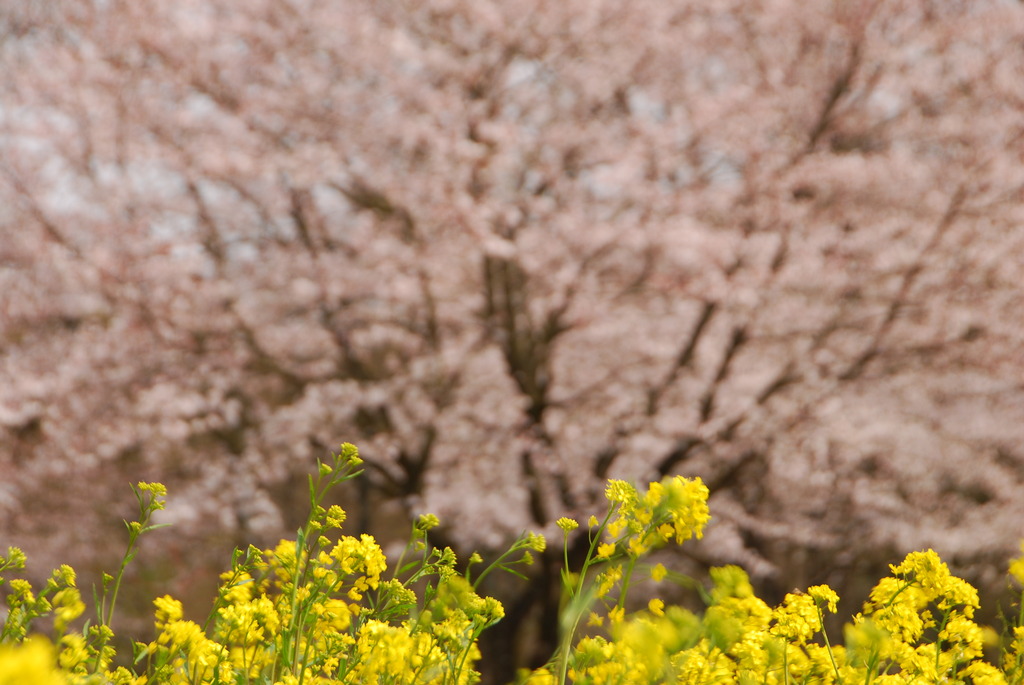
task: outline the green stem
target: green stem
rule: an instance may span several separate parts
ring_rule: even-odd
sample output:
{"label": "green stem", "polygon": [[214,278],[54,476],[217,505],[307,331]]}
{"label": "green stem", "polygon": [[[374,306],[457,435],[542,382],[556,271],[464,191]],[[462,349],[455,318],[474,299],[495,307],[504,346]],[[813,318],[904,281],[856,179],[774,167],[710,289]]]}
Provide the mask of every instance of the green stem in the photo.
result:
{"label": "green stem", "polygon": [[484,579],[494,570],[501,567],[501,563],[510,556],[521,549],[524,538],[522,536],[517,542],[493,562],[487,566],[473,582],[472,586],[475,591]]}
{"label": "green stem", "polygon": [[823,621],[823,613],[820,606],[816,600],[815,604],[817,613],[819,620],[819,625],[830,661],[836,675],[837,683],[842,681],[840,674],[828,636]]}
{"label": "green stem", "polygon": [[[570,588],[570,596],[573,601],[570,605],[570,609],[574,614],[570,629],[563,635],[558,654],[558,679],[559,685],[565,685],[567,677],[568,663],[573,640],[584,610],[584,606],[576,606],[583,601],[582,592],[589,568],[595,563],[594,555],[603,533],[608,524],[619,508],[619,504],[615,502],[595,531],[591,534],[589,548],[574,588]],[[566,567],[569,572],[567,550],[565,554]]]}
{"label": "green stem", "polygon": [[624,608],[631,577],[633,573],[637,558],[631,556],[628,563],[626,570],[623,575],[622,586],[617,604],[617,608]]}

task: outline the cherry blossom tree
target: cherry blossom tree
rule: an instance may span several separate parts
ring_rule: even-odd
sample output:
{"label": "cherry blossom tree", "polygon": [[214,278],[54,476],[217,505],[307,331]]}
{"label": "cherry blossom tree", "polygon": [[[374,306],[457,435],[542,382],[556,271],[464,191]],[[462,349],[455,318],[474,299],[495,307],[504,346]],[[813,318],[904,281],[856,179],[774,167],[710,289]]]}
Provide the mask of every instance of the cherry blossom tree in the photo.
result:
{"label": "cherry blossom tree", "polygon": [[[713,529],[676,564],[697,574],[711,564],[742,563],[769,594],[823,581],[856,598],[863,578],[908,549],[932,546],[975,582],[995,589],[1020,533],[1024,430],[1024,7],[999,0],[665,2],[434,0],[182,0],[176,3],[53,0],[0,7],[0,533],[37,553],[39,564],[109,560],[128,480],[160,479],[172,488],[162,553],[186,587],[193,568],[218,567],[233,544],[272,543],[302,516],[305,473],[342,439],[359,444],[370,473],[346,504],[363,526],[387,539],[395,520],[432,510],[444,521],[437,544],[494,551],[526,527],[558,536],[554,518],[594,512],[608,477],[644,480],[675,473],[702,476],[712,489]],[[501,638],[533,641],[508,652],[525,664],[552,644],[560,552],[541,559],[530,584],[504,588],[508,614]],[[495,675],[514,667],[494,657]]]}

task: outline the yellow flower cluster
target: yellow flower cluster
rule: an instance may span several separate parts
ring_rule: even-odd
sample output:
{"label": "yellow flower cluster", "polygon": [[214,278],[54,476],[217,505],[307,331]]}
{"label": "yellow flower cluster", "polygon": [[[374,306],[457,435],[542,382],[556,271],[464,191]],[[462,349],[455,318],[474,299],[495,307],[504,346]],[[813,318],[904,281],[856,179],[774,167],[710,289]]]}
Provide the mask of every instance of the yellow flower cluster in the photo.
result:
{"label": "yellow flower cluster", "polygon": [[[121,577],[139,536],[159,526],[149,524],[153,513],[163,508],[164,486],[142,483],[135,490],[140,506],[140,519],[129,526],[129,547],[118,575],[105,575],[97,601],[97,622],[72,629],[84,610],[73,569],[62,565],[38,591],[23,579],[4,580],[3,571],[24,568],[24,554],[13,548],[0,558],[0,583],[6,582],[7,611],[0,625],[0,685],[218,685],[237,682],[270,685],[471,685],[478,681],[479,635],[505,616],[500,601],[477,594],[479,584],[492,570],[516,571],[548,548],[544,536],[526,532],[474,579],[471,571],[484,557],[474,553],[460,574],[453,550],[431,548],[428,533],[440,523],[433,514],[419,517],[405,552],[392,568],[374,537],[341,535],[346,514],[339,506],[321,506],[330,488],[357,475],[358,451],[344,444],[341,452],[310,481],[310,515],[294,540],[283,540],[273,548],[236,551],[205,625],[186,619],[181,603],[168,595],[154,600],[155,640],[135,645],[134,669],[115,667],[111,621]],[[608,511],[602,521],[591,515],[584,530],[576,519],[558,519],[565,546],[563,640],[548,666],[522,675],[527,685],[653,685],[662,683],[764,685],[916,685],[933,684],[1016,685],[1024,683],[1024,609],[1007,631],[998,665],[985,661],[984,648],[992,643],[992,634],[973,620],[980,601],[976,589],[952,573],[933,550],[911,553],[874,587],[862,609],[845,628],[842,644],[832,644],[823,616],[837,611],[839,596],[825,584],[791,592],[774,608],[756,596],[746,572],[734,565],[711,569],[706,609],[699,614],[654,597],[640,610],[627,614],[627,596],[636,577],[683,582],[680,573],[641,561],[651,549],[700,537],[709,518],[707,489],[700,480],[674,477],[640,490],[622,480],[607,483]],[[568,568],[568,537],[586,534],[591,546],[580,570]],[[46,616],[53,628],[52,640],[33,633],[33,621]],[[1024,587],[1024,555],[1010,563],[1010,577]]]}
{"label": "yellow flower cluster", "polygon": [[[311,518],[296,540],[284,540],[271,550],[250,549],[224,576],[208,636],[197,624],[183,619],[180,604],[168,596],[156,600],[157,639],[145,647],[150,661],[148,672],[160,683],[200,683],[243,682],[335,684],[357,683],[468,684],[478,677],[472,666],[480,657],[476,642],[481,632],[502,617],[504,611],[497,600],[478,596],[465,578],[454,573],[455,555],[449,550],[426,552],[426,532],[438,523],[435,516],[423,517],[414,528],[414,547],[425,553],[412,580],[426,580],[426,597],[421,603],[409,585],[381,578],[388,568],[387,559],[373,536],[340,536],[333,542],[326,533],[341,527],[346,515],[339,507],[321,508],[314,494]],[[339,478],[345,471],[337,465],[320,469],[321,478]]]}
{"label": "yellow flower cluster", "polygon": [[[700,536],[708,517],[707,490],[699,480],[673,478],[641,492],[623,481],[610,481],[606,491],[610,511],[602,523],[591,517],[591,549],[580,573],[563,572],[569,618],[562,647],[547,667],[523,675],[522,682],[531,685],[552,685],[570,682],[591,685],[651,685],[663,683],[788,685],[792,683],[906,685],[932,683],[971,683],[989,685],[1024,683],[1024,611],[1004,646],[1001,670],[983,659],[989,633],[973,621],[979,595],[969,583],[953,575],[933,550],[912,553],[876,585],[862,611],[846,626],[843,645],[834,645],[825,629],[824,614],[837,612],[839,597],[829,586],[821,585],[790,593],[774,608],[756,596],[745,571],[735,565],[712,569],[707,609],[700,615],[654,597],[643,610],[627,615],[625,599],[640,557],[651,548]],[[1024,556],[1011,562],[1010,575],[1024,586]],[[670,573],[659,563],[649,568],[649,578],[660,582]],[[591,631],[576,640],[576,629],[585,614]],[[566,537],[576,528],[559,521]],[[604,604],[604,615],[593,607],[594,603]]]}
{"label": "yellow flower cluster", "polygon": [[609,558],[621,547],[629,556],[636,558],[669,542],[681,543],[694,537],[700,538],[704,527],[711,518],[707,504],[708,490],[701,480],[676,476],[661,482],[652,482],[646,492],[641,493],[632,485],[622,480],[610,480],[606,489],[606,497],[612,505],[611,517],[605,529],[610,541],[601,544],[598,550],[598,557]]}
{"label": "yellow flower cluster", "polygon": [[[971,620],[978,603],[977,592],[966,582],[952,575],[933,550],[912,553],[874,588],[864,608],[846,628],[846,646],[832,645],[824,631],[823,612],[835,612],[839,598],[827,585],[788,594],[780,606],[772,608],[754,595],[746,573],[738,567],[713,568],[709,606],[701,617],[681,608],[655,604],[618,622],[611,622],[607,637],[591,636],[579,640],[569,657],[569,680],[590,685],[652,685],[658,683],[761,683],[768,685],[793,683],[905,685],[929,683],[969,683],[999,685],[1020,680],[1006,678],[1019,666],[1024,647],[1024,628],[1017,628],[1002,671],[983,660],[984,630]],[[544,682],[545,671],[534,674],[528,682]]]}
{"label": "yellow flower cluster", "polygon": [[0,645],[0,685],[65,685],[69,681],[63,672],[55,668],[55,648],[45,637],[35,636],[22,643],[15,645]]}
{"label": "yellow flower cluster", "polygon": [[[37,594],[25,580],[10,580],[9,608],[0,633],[0,655],[0,685],[108,685],[262,683],[266,685],[342,685],[364,683],[423,685],[470,685],[480,677],[473,667],[481,655],[476,643],[481,633],[505,615],[498,600],[478,595],[468,575],[458,575],[454,551],[430,549],[426,532],[439,522],[429,514],[416,523],[410,546],[421,558],[399,566],[387,580],[388,562],[376,540],[370,535],[350,536],[337,534],[347,516],[339,506],[320,506],[330,488],[354,476],[360,461],[354,446],[344,445],[332,464],[321,464],[316,479],[310,481],[311,507],[309,518],[294,540],[283,540],[273,549],[236,551],[231,570],[224,573],[214,608],[205,626],[185,618],[181,602],[167,595],[154,600],[155,640],[136,644],[136,672],[123,667],[111,670],[113,634],[106,622],[112,612],[121,576],[105,576],[100,623],[75,632],[68,627],[84,610],[70,567],[58,569],[46,587]],[[153,529],[149,516],[163,507],[164,486],[144,482],[135,490],[140,504],[140,520],[129,525],[129,561],[136,537]],[[37,637],[27,639],[33,619],[51,615],[57,638],[56,644]],[[544,551],[544,537],[526,533],[512,549]],[[13,548],[0,561],[0,571],[24,567],[24,554]],[[521,560],[503,560],[504,568]]]}

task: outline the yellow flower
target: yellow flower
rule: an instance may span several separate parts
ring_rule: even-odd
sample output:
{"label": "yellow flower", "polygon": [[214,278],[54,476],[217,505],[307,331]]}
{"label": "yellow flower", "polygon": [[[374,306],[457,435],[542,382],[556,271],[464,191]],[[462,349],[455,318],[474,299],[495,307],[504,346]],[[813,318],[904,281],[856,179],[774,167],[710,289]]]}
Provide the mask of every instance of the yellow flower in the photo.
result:
{"label": "yellow flower", "polygon": [[665,487],[663,483],[657,482],[651,482],[647,491],[642,498],[643,504],[646,509],[652,510],[660,504],[664,498],[665,492]]}
{"label": "yellow flower", "polygon": [[[1022,556],[1018,557],[1011,561],[1009,568],[1009,573],[1019,584],[1024,585],[1024,554]],[[1024,553],[1024,542],[1022,540],[1020,547],[1022,553]]]}
{"label": "yellow flower", "polygon": [[827,606],[828,610],[834,614],[837,610],[837,604],[839,600],[838,594],[827,585],[819,585],[808,588],[807,593],[817,604]]}
{"label": "yellow flower", "polygon": [[152,497],[152,509],[157,510],[164,509],[164,503],[167,493],[167,489],[163,484],[156,482],[149,483],[147,482],[138,482],[137,487],[138,491],[149,493]]}
{"label": "yellow flower", "polygon": [[0,567],[14,569],[20,569],[24,568],[27,560],[26,556],[22,550],[17,547],[9,546],[7,549],[7,554],[6,558],[0,556]]}
{"label": "yellow flower", "polygon": [[952,575],[946,565],[934,550],[929,549],[923,552],[911,552],[899,566],[891,566],[894,575],[912,582],[922,593],[920,600],[923,605],[942,597],[941,608],[951,608],[955,605],[966,605],[965,613],[969,616],[973,614],[973,610],[979,606],[977,591],[965,581]]}
{"label": "yellow flower", "polygon": [[711,518],[707,502],[709,490],[700,478],[688,479],[681,476],[675,476],[667,481],[665,485],[664,505],[671,522],[676,545],[693,537],[702,538],[703,528]]}
{"label": "yellow flower", "polygon": [[606,528],[608,536],[614,538],[619,536],[627,526],[627,521],[623,518],[620,517],[610,522]]}
{"label": "yellow flower", "polygon": [[958,661],[975,658],[981,656],[984,643],[984,634],[982,628],[969,619],[959,615],[953,615],[938,636],[945,643],[958,643]]}
{"label": "yellow flower", "polygon": [[611,502],[626,505],[630,505],[635,504],[638,494],[635,487],[627,482],[622,480],[609,480],[606,489],[606,498]]}
{"label": "yellow flower", "polygon": [[80,616],[85,611],[85,605],[81,600],[79,590],[73,586],[64,588],[56,592],[52,600],[54,619],[54,628],[57,633],[64,633],[69,623]]}
{"label": "yellow flower", "polygon": [[323,604],[314,605],[318,615],[321,628],[328,628],[333,631],[339,633],[348,629],[351,623],[352,613],[348,604],[339,599],[329,599]]}
{"label": "yellow flower", "polygon": [[653,614],[657,616],[664,616],[664,608],[665,604],[664,601],[659,598],[654,598],[649,601],[648,606],[649,611]]}
{"label": "yellow flower", "polygon": [[546,540],[544,536],[536,533],[531,532],[526,535],[526,546],[538,552],[544,552],[546,548]]}
{"label": "yellow flower", "polygon": [[169,623],[180,620],[183,616],[182,603],[169,595],[164,596],[157,598],[153,602],[156,608],[155,615],[157,628],[160,628]]}
{"label": "yellow flower", "polygon": [[1006,679],[1001,671],[991,665],[981,661],[974,661],[962,671],[963,675],[969,676],[973,685],[1006,685]]}
{"label": "yellow flower", "polygon": [[346,518],[346,513],[339,505],[331,505],[327,511],[325,516],[327,526],[333,528],[341,528]]}
{"label": "yellow flower", "polygon": [[64,685],[68,682],[65,676],[55,668],[56,661],[53,647],[45,638],[33,637],[18,645],[0,645],[0,685]]}
{"label": "yellow flower", "polygon": [[775,623],[771,630],[772,633],[788,641],[801,645],[810,640],[821,627],[817,605],[811,595],[788,593],[785,597],[783,605],[777,608],[774,613]]}
{"label": "yellow flower", "polygon": [[12,579],[9,583],[11,591],[7,598],[8,605],[13,608],[26,604],[31,604],[35,602],[35,596],[30,582],[23,579]]}
{"label": "yellow flower", "polygon": [[149,680],[147,675],[136,676],[124,667],[118,667],[115,671],[107,673],[107,677],[110,681],[112,685],[147,685]]}
{"label": "yellow flower", "polygon": [[420,516],[417,521],[416,525],[416,529],[422,531],[427,531],[440,525],[440,521],[436,515],[431,513],[427,513]]}
{"label": "yellow flower", "polygon": [[621,566],[614,566],[597,575],[596,579],[598,584],[597,597],[605,597],[617,583],[622,579],[623,571]]}
{"label": "yellow flower", "polygon": [[367,587],[360,589],[374,588],[378,587],[380,575],[386,570],[386,557],[374,538],[366,534],[362,534],[359,539],[349,536],[343,536],[329,554],[337,564],[337,571],[344,575],[355,575],[360,574],[364,577],[355,581],[358,586],[364,578]]}
{"label": "yellow flower", "polygon": [[363,461],[359,456],[358,448],[351,443],[346,442],[340,445],[340,458],[345,460],[349,466],[354,466],[362,465]]}
{"label": "yellow flower", "polygon": [[254,587],[253,578],[247,573],[237,573],[234,571],[229,571],[221,574],[221,579],[231,585],[222,585],[222,595],[225,602],[234,604],[247,602],[251,600]]}
{"label": "yellow flower", "polygon": [[641,539],[637,537],[631,537],[627,546],[627,552],[631,557],[636,558],[642,556],[650,549],[648,545],[641,541]]}
{"label": "yellow flower", "polygon": [[86,639],[81,633],[64,635],[59,641],[61,649],[58,659],[60,665],[66,672],[73,673],[81,665],[86,663],[89,658],[89,652],[86,643]]}
{"label": "yellow flower", "polygon": [[555,675],[550,672],[547,668],[540,668],[530,673],[523,683],[523,685],[557,685],[558,681]]}
{"label": "yellow flower", "polygon": [[616,546],[612,543],[603,543],[598,546],[596,557],[599,559],[603,559],[610,558],[614,554]]}
{"label": "yellow flower", "polygon": [[573,519],[565,517],[557,519],[556,523],[566,534],[574,530],[575,530],[579,527],[579,523]]}
{"label": "yellow flower", "polygon": [[667,573],[666,567],[662,564],[658,562],[651,570],[651,579],[656,582],[660,582],[666,577]]}

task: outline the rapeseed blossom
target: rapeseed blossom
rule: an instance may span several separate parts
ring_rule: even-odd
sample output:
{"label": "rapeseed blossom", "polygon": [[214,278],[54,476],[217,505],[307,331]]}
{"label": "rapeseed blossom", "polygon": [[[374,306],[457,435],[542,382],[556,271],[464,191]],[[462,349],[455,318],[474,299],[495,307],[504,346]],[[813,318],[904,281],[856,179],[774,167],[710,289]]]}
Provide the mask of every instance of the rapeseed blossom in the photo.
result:
{"label": "rapeseed blossom", "polygon": [[[141,675],[123,667],[108,671],[113,656],[112,631],[104,622],[77,633],[68,627],[84,610],[70,566],[58,569],[43,590],[37,593],[27,581],[9,581],[8,612],[0,639],[14,639],[22,646],[0,650],[0,685],[17,683],[134,685],[186,683],[197,685],[243,682],[346,685],[367,682],[442,685],[468,685],[479,678],[473,666],[480,657],[477,641],[482,631],[502,619],[505,610],[496,599],[478,595],[468,579],[458,574],[453,550],[427,550],[425,534],[439,523],[435,515],[422,515],[414,527],[414,540],[424,559],[405,566],[401,577],[384,578],[389,563],[374,537],[340,535],[347,514],[341,507],[320,505],[329,488],[349,478],[360,461],[354,447],[346,446],[331,464],[320,464],[317,478],[310,481],[311,515],[296,537],[264,551],[253,547],[235,553],[231,569],[220,576],[222,583],[206,627],[185,617],[181,602],[167,594],[153,602],[156,637],[149,643],[137,645]],[[130,544],[151,529],[148,517],[162,506],[166,490],[160,484],[140,483],[136,489],[142,517],[129,525]],[[34,618],[50,613],[59,634],[56,645],[37,639],[21,642]],[[519,540],[517,550],[542,552],[547,544],[542,536],[530,533]],[[12,548],[0,562],[0,571],[24,565],[24,555]],[[422,599],[407,583],[425,585]],[[120,576],[103,580],[105,584],[119,582]]]}
{"label": "rapeseed blossom", "polygon": [[[1013,630],[1014,643],[1006,651],[1003,671],[982,660],[985,631],[971,619],[978,600],[975,589],[952,574],[931,550],[909,554],[901,564],[892,566],[893,576],[880,580],[862,611],[846,629],[847,645],[833,645],[824,629],[823,612],[836,612],[839,596],[825,584],[790,594],[774,609],[755,596],[746,573],[736,566],[711,569],[714,585],[708,594],[710,603],[702,618],[656,599],[642,611],[623,616],[620,605],[609,612],[609,624],[592,614],[590,625],[608,628],[608,637],[589,636],[578,641],[568,659],[568,682],[652,685],[668,682],[785,685],[790,683],[911,685],[942,682],[964,682],[1006,685],[1008,674],[1024,671],[1024,627]],[[597,597],[621,581],[616,572],[606,569],[597,575]]]}
{"label": "rapeseed blossom", "polygon": [[651,482],[647,490],[641,493],[632,485],[622,480],[610,480],[605,491],[606,498],[612,506],[605,532],[609,539],[598,548],[598,557],[609,558],[614,554],[613,547],[620,547],[631,558],[635,559],[669,542],[680,544],[694,537],[700,538],[711,515],[707,505],[708,489],[699,478],[692,479],[676,476],[660,482]]}
{"label": "rapeseed blossom", "polygon": [[1022,542],[1020,548],[1022,555],[1012,560],[1009,566],[1009,575],[1020,585],[1024,586],[1024,542]]}
{"label": "rapeseed blossom", "polygon": [[[505,616],[500,601],[476,593],[481,580],[493,569],[513,570],[547,549],[543,536],[527,532],[474,580],[469,569],[484,559],[475,553],[461,573],[453,550],[431,548],[427,535],[440,521],[428,513],[416,520],[408,551],[419,557],[393,568],[373,536],[340,534],[347,515],[341,507],[321,505],[329,488],[351,476],[360,461],[350,445],[311,480],[311,515],[296,537],[264,551],[253,547],[236,552],[205,627],[185,617],[180,600],[165,595],[153,601],[156,638],[136,647],[138,672],[123,666],[111,670],[114,654],[109,618],[120,577],[105,576],[98,623],[73,629],[84,609],[73,569],[62,565],[39,590],[20,578],[7,581],[7,614],[0,626],[0,685],[134,685],[252,683],[271,685],[354,685],[358,683],[417,685],[471,685],[478,680],[479,635]],[[836,612],[840,597],[825,584],[790,593],[774,608],[756,596],[747,573],[737,566],[712,568],[706,609],[698,614],[654,596],[644,603],[626,602],[636,574],[659,583],[671,575],[663,564],[648,565],[639,560],[651,549],[700,537],[709,517],[706,486],[698,480],[675,477],[639,489],[623,481],[608,482],[608,516],[588,518],[589,551],[581,569],[564,568],[562,576],[567,592],[563,645],[547,667],[522,675],[525,685],[660,685],[664,683],[720,684],[913,685],[932,683],[1003,685],[1024,683],[1024,614],[1008,631],[998,667],[982,659],[990,634],[973,620],[979,604],[977,590],[952,574],[934,551],[912,552],[875,585],[862,609],[844,629],[845,644],[834,644],[825,629],[824,612]],[[152,529],[148,516],[163,506],[164,486],[142,482],[136,489],[142,516],[130,529],[129,557],[136,537]],[[34,619],[51,616],[54,640],[29,636]],[[24,555],[12,547],[0,561],[0,572],[24,566]],[[1024,555],[1010,563],[1010,576],[1024,585]],[[560,518],[565,544],[579,525],[576,519]],[[585,616],[589,630],[579,637],[575,631]]]}
{"label": "rapeseed blossom", "polygon": [[67,685],[69,681],[65,674],[56,667],[55,648],[44,638],[35,636],[19,644],[7,645],[0,645],[0,685]]}
{"label": "rapeseed blossom", "polygon": [[809,595],[801,593],[789,593],[785,597],[782,605],[775,610],[774,615],[775,623],[770,632],[788,642],[799,645],[805,645],[822,627],[818,607],[814,599]]}
{"label": "rapeseed blossom", "polygon": [[579,527],[579,523],[573,519],[565,517],[561,517],[556,521],[556,525],[566,533],[571,532]]}

